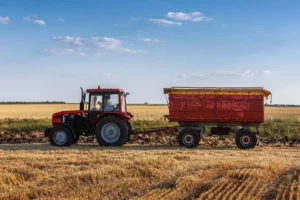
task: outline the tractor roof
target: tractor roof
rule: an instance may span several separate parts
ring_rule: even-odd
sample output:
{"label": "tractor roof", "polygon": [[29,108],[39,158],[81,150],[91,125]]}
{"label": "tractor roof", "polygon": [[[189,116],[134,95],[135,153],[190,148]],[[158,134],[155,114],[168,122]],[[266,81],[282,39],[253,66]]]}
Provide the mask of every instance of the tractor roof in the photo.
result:
{"label": "tractor roof", "polygon": [[103,88],[105,89],[99,88],[101,89],[87,89],[86,92],[89,93],[105,93],[110,92],[114,93],[125,92],[121,89],[113,88]]}

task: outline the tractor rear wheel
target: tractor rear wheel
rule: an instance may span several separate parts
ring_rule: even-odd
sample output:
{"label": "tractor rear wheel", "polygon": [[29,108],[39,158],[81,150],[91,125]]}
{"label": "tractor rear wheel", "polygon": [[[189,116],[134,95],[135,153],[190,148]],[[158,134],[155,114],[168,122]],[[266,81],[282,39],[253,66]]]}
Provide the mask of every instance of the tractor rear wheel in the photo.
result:
{"label": "tractor rear wheel", "polygon": [[258,139],[255,133],[254,133],[249,129],[248,129],[243,128],[239,130],[236,135],[235,140],[237,147],[241,149],[251,149],[255,147],[257,143]]}
{"label": "tractor rear wheel", "polygon": [[50,130],[49,138],[51,145],[56,146],[69,146],[73,143],[74,139],[74,138],[70,130],[62,126],[58,126]]}
{"label": "tractor rear wheel", "polygon": [[95,133],[96,138],[100,146],[121,146],[126,143],[126,142],[128,138],[128,127],[125,121],[115,116],[109,116],[101,119],[96,126]]}
{"label": "tractor rear wheel", "polygon": [[200,135],[197,131],[192,128],[185,128],[179,133],[178,138],[178,142],[180,146],[184,146],[188,148],[193,148],[197,146],[199,144],[200,140]]}

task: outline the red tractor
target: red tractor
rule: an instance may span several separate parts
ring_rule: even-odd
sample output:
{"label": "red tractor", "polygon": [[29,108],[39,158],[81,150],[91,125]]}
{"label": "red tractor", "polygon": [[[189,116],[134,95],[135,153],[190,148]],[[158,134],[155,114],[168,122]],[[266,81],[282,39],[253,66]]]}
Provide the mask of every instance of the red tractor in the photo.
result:
{"label": "red tractor", "polygon": [[[99,85],[97,89],[87,89],[85,93],[81,87],[81,96],[80,109],[76,110],[64,111],[53,114],[52,119],[52,123],[53,127],[45,130],[45,136],[49,138],[51,144],[55,146],[69,146],[74,143],[76,143],[81,135],[87,136],[94,135],[100,145],[107,146],[121,146],[128,141],[132,131],[132,127],[129,121],[133,116],[131,113],[127,112],[126,97],[129,94],[120,89],[102,89]],[[86,94],[88,94],[88,102],[85,104]]]}

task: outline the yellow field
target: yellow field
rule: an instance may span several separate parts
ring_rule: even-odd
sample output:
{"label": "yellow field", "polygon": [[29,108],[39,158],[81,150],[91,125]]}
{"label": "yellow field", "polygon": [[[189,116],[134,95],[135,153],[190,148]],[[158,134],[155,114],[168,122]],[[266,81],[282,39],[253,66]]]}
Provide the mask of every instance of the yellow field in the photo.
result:
{"label": "yellow field", "polygon": [[[68,110],[74,110],[79,108],[79,105],[75,104],[54,104],[50,105],[42,104],[36,105],[0,105],[0,118],[51,118],[52,114],[59,111]],[[163,115],[168,114],[168,110],[167,106],[128,106],[128,110],[134,114],[136,118],[147,119],[157,119],[162,117]],[[266,107],[265,114],[266,117],[294,117],[300,119],[300,107],[290,108],[292,107]]]}
{"label": "yellow field", "polygon": [[235,148],[204,148],[189,149],[173,146],[126,146],[118,148],[106,148],[93,144],[80,144],[67,148],[56,148],[46,144],[29,144],[25,145],[0,145],[0,199],[116,199],[168,199],[172,200],[177,199],[250,199],[283,199],[300,200],[300,147],[284,148],[258,147],[250,151],[242,151]]}

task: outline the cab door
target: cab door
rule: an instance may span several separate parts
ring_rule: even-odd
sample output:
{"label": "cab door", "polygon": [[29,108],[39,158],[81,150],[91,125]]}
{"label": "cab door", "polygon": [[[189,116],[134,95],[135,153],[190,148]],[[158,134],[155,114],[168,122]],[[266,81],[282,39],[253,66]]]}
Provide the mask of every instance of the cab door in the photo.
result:
{"label": "cab door", "polygon": [[101,93],[91,93],[89,99],[89,105],[88,120],[90,123],[94,123],[97,119],[99,115],[100,115],[104,112],[103,109],[103,94]]}

